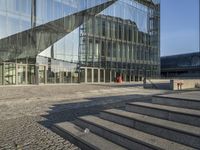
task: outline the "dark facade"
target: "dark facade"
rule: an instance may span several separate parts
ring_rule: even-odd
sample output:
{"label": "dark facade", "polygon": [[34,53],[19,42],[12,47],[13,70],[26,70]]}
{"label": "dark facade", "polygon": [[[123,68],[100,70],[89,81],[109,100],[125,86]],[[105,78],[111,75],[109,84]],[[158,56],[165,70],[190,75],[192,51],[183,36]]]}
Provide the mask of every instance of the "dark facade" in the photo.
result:
{"label": "dark facade", "polygon": [[0,5],[0,85],[25,84],[60,83],[97,82],[114,82],[117,76],[122,76],[124,81],[135,81],[142,80],[143,77],[158,77],[160,73],[160,43],[159,39],[160,33],[160,6],[158,1],[140,0],[54,0],[1,0]]}
{"label": "dark facade", "polygon": [[200,78],[200,52],[195,52],[197,53],[192,53],[177,55],[162,57],[161,58],[161,76],[165,78],[176,77],[187,77],[191,78],[192,77],[196,78]]}

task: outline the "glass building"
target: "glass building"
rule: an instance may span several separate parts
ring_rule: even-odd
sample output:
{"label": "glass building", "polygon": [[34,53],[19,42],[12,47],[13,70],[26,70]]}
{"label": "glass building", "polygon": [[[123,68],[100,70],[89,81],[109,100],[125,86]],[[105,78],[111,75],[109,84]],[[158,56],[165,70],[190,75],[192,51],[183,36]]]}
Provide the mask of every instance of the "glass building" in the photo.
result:
{"label": "glass building", "polygon": [[123,80],[128,82],[141,80],[145,77],[154,78],[160,76],[160,6],[159,1],[153,0],[0,0],[0,85],[4,85],[62,83],[75,83],[114,82],[118,76],[122,76]]}
{"label": "glass building", "polygon": [[161,77],[164,78],[200,78],[200,52],[192,52],[194,53],[189,53],[176,55],[168,56],[161,57]]}

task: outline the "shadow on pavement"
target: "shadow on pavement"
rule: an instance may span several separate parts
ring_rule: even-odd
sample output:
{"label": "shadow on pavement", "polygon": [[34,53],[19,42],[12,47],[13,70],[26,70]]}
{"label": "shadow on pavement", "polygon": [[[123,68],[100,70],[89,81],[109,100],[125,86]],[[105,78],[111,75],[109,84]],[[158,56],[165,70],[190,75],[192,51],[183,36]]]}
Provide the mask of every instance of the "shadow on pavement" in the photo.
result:
{"label": "shadow on pavement", "polygon": [[98,84],[98,86],[112,87],[122,88],[131,87],[137,87],[142,86],[143,88],[143,83],[133,83],[135,84],[127,83],[114,83],[112,84]]}
{"label": "shadow on pavement", "polygon": [[138,101],[143,102],[147,102],[151,101],[151,96],[140,95],[138,94],[132,94],[134,95],[130,95],[110,96],[102,97],[90,98],[86,98],[83,100],[78,102],[78,100],[76,101],[63,103],[61,104],[57,104],[53,105],[47,113],[47,115],[42,115],[45,119],[44,121],[38,122],[42,125],[50,129],[52,129],[51,128],[53,124],[68,121],[72,121],[76,118],[81,116],[98,114],[100,111],[113,108],[124,109],[125,104],[128,102],[134,102]]}

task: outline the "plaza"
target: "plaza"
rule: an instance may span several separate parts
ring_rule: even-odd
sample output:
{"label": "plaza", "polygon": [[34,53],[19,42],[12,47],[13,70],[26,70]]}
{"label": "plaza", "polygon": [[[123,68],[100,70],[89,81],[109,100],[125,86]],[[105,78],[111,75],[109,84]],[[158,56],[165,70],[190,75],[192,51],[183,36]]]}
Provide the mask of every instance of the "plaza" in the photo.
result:
{"label": "plaza", "polygon": [[89,85],[81,85],[77,84],[73,85],[54,85],[18,86],[20,87],[12,86],[4,86],[0,87],[0,96],[1,94],[0,103],[0,149],[49,149],[77,149],[79,148],[66,139],[64,139],[57,134],[51,131],[51,127],[56,123],[69,120],[72,120],[78,116],[89,114],[95,114],[104,109],[115,107],[122,107],[125,102],[132,101],[132,99],[146,101],[153,94],[163,93],[165,91],[159,90],[144,90],[141,82],[136,84],[125,84],[119,85],[113,84]]}

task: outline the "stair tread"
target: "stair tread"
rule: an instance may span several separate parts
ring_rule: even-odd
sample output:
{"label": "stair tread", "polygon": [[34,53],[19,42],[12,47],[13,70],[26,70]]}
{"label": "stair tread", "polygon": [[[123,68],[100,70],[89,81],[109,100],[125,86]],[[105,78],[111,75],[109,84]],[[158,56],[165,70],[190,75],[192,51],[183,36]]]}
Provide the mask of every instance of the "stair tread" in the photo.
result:
{"label": "stair tread", "polygon": [[109,149],[124,150],[126,149],[122,147],[103,138],[91,132],[87,133],[84,133],[83,129],[82,129],[76,125],[70,122],[64,122],[56,124],[55,123],[55,127],[62,131],[63,132],[67,133],[76,138],[84,142],[85,143],[89,144],[89,145],[98,149],[111,150]]}
{"label": "stair tread", "polygon": [[188,115],[192,115],[195,116],[200,117],[200,111],[198,110],[184,108],[171,106],[163,105],[156,104],[150,103],[137,102],[134,102],[130,103],[127,104],[131,105],[137,105],[147,107],[149,107],[161,110],[169,111],[173,112],[180,113]]}
{"label": "stair tread", "polygon": [[175,93],[177,94],[172,94],[158,95],[153,97],[156,97],[164,98],[177,99],[189,101],[195,101],[200,102],[200,96],[199,92],[194,91],[192,92],[178,93],[179,94]]}
{"label": "stair tread", "polygon": [[143,132],[138,130],[121,125],[118,124],[107,120],[105,120],[95,116],[85,116],[78,118],[81,120],[102,128],[110,131],[120,135],[121,136],[131,139],[133,139],[139,142],[149,146],[151,145],[152,146],[155,148],[159,148],[169,150],[185,149],[186,150],[193,149],[193,148],[168,140],[162,138],[149,134]]}
{"label": "stair tread", "polygon": [[197,127],[180,123],[163,119],[161,119],[149,116],[136,113],[126,111],[117,109],[109,109],[111,110],[106,110],[102,112],[112,113],[112,114],[121,116],[125,118],[129,118],[133,119],[147,123],[159,126],[170,129],[183,132],[197,136],[199,136],[200,138],[200,127]]}

